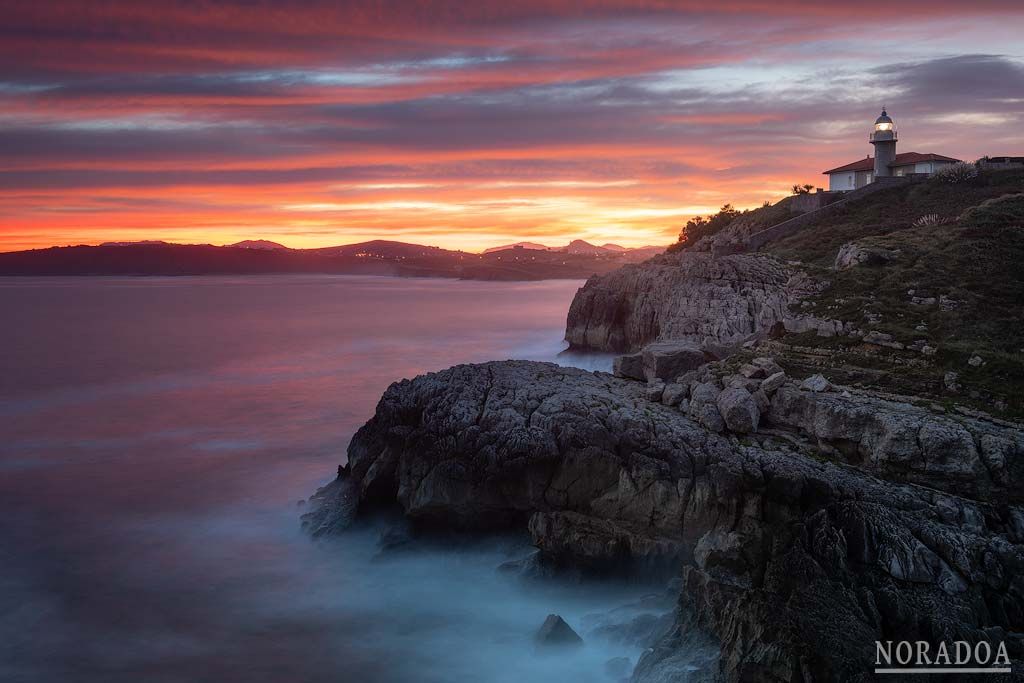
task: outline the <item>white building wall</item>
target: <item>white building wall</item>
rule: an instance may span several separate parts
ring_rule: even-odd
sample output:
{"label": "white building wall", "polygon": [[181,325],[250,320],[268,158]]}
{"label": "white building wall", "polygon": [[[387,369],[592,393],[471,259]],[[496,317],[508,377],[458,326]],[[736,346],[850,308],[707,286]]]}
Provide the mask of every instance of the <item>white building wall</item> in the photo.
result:
{"label": "white building wall", "polygon": [[841,172],[829,174],[829,191],[843,191],[855,189],[855,180],[856,172],[850,171],[848,172]]}

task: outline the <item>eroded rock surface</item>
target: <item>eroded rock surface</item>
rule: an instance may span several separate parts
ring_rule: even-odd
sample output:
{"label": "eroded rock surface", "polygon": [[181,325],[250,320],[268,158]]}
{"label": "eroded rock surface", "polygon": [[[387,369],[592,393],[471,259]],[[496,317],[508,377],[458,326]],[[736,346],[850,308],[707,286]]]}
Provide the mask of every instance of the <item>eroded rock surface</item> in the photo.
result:
{"label": "eroded rock surface", "polygon": [[805,276],[788,268],[773,257],[755,254],[714,257],[707,253],[681,252],[656,257],[641,264],[627,266],[608,274],[590,278],[574,298],[568,315],[566,338],[574,347],[612,351],[634,351],[653,341],[669,339],[692,342],[707,348],[739,344],[757,333],[767,332],[775,323],[787,318],[789,303],[806,294],[812,286]]}
{"label": "eroded rock surface", "polygon": [[[1024,511],[990,491],[985,501],[880,478],[850,466],[743,443],[707,430],[677,408],[647,401],[642,383],[541,363],[509,361],[458,367],[395,384],[383,395],[374,417],[354,436],[348,454],[362,504],[396,500],[414,523],[479,530],[528,526],[543,558],[598,567],[668,557],[682,567],[683,585],[676,625],[666,639],[642,658],[633,676],[636,681],[674,680],[684,674],[678,652],[686,643],[706,642],[720,645],[720,655],[705,662],[709,680],[869,680],[876,639],[1005,641],[1019,663],[1022,645],[1015,635],[1024,629]],[[832,397],[783,385],[771,396],[772,415],[818,431],[831,419],[825,402]],[[967,446],[961,434],[943,424],[920,423],[914,435],[923,452]],[[1012,439],[993,431],[979,434],[992,461],[1017,458]],[[695,382],[689,400],[715,404],[719,390],[709,383]],[[880,434],[874,446],[898,441],[899,430],[891,437]]]}
{"label": "eroded rock surface", "polygon": [[985,500],[1024,503],[1024,432],[959,415],[937,414],[926,408],[907,403],[860,395],[843,395],[833,392],[815,393],[787,384],[774,392],[766,418],[774,425],[795,428],[834,447],[848,462],[886,478],[920,484]]}

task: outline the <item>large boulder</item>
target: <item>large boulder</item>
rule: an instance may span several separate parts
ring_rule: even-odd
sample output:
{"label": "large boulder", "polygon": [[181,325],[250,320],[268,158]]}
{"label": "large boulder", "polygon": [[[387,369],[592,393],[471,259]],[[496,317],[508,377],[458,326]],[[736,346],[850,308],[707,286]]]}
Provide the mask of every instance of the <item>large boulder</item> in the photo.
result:
{"label": "large boulder", "polygon": [[673,379],[710,361],[716,359],[713,355],[706,353],[698,346],[692,343],[684,341],[660,341],[645,346],[641,352],[645,377],[650,380],[656,378],[668,381]]}
{"label": "large boulder", "polygon": [[771,396],[776,390],[785,384],[787,378],[784,372],[780,371],[772,374],[760,382],[760,390],[764,392],[767,396]]}
{"label": "large boulder", "polygon": [[757,403],[751,394],[743,388],[731,387],[724,390],[719,394],[716,400],[717,407],[724,420],[726,427],[731,431],[744,434],[756,431],[759,425],[760,413]]}
{"label": "large boulder", "polygon": [[899,256],[899,252],[878,247],[862,244],[855,242],[851,242],[842,245],[838,251],[834,263],[835,270],[843,270],[857,266],[877,266],[885,264]]}
{"label": "large boulder", "polygon": [[546,647],[576,647],[584,644],[583,639],[566,623],[562,617],[556,614],[549,614],[535,635],[535,640],[538,645]]}
{"label": "large boulder", "polygon": [[613,361],[613,373],[616,377],[640,380],[646,380],[643,354],[639,353],[629,354],[616,357]]}
{"label": "large boulder", "polygon": [[707,429],[716,433],[722,432],[725,427],[725,423],[717,405],[717,400],[721,391],[716,385],[710,382],[703,382],[692,385],[688,412],[691,417]]}

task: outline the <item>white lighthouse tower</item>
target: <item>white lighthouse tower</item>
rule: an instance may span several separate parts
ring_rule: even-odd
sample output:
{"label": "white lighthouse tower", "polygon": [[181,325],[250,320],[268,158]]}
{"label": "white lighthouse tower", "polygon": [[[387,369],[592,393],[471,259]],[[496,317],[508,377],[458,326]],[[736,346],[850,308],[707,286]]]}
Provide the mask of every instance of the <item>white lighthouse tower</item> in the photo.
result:
{"label": "white lighthouse tower", "polygon": [[868,140],[875,148],[873,175],[875,178],[892,175],[891,164],[895,161],[896,153],[897,132],[894,121],[888,115],[884,107],[881,114],[875,121],[874,129]]}

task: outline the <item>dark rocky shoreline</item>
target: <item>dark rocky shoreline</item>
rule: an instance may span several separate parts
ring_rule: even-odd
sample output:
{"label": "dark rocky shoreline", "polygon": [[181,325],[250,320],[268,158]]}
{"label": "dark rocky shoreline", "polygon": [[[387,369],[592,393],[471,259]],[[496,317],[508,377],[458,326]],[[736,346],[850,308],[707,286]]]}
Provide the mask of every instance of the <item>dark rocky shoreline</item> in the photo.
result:
{"label": "dark rocky shoreline", "polygon": [[[742,443],[734,435],[710,433],[677,409],[647,400],[640,383],[548,364],[511,361],[458,367],[394,384],[382,398],[375,415],[352,439],[346,487],[357,487],[361,505],[397,500],[412,521],[481,531],[528,527],[544,561],[605,568],[670,559],[682,566],[683,585],[675,639],[685,637],[686,625],[721,645],[721,658],[709,675],[724,680],[847,680],[866,676],[874,659],[874,642],[879,639],[1006,641],[1019,660],[1022,643],[1013,637],[1024,614],[1024,519],[1019,508],[974,500],[920,486],[886,481],[844,464],[814,460],[789,449]],[[635,680],[672,680],[672,640],[667,640],[643,659]]]}
{"label": "dark rocky shoreline", "polygon": [[[822,377],[789,379],[771,357],[736,363],[737,352],[764,350],[773,331],[816,329],[820,335],[843,333],[844,324],[792,314],[789,307],[818,286],[770,257],[676,254],[590,280],[572,303],[566,337],[576,347],[634,351],[655,340],[661,345],[616,364],[622,377],[536,362],[506,361],[456,367],[393,384],[349,445],[346,471],[318,493],[306,521],[315,534],[339,531],[365,510],[397,504],[414,528],[485,532],[527,529],[538,552],[532,563],[551,570],[569,568],[598,574],[665,571],[679,577],[680,595],[673,626],[641,657],[632,681],[816,681],[873,679],[876,640],[1005,644],[1018,671],[1024,654],[1024,513],[1020,483],[1024,474],[1024,430],[1018,425],[982,415],[966,416],[914,399],[832,384]],[[680,653],[710,646],[721,653],[697,671]],[[1018,680],[1011,674],[981,676],[982,680]]]}

